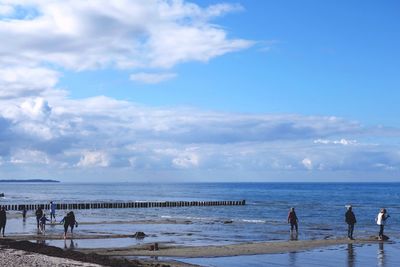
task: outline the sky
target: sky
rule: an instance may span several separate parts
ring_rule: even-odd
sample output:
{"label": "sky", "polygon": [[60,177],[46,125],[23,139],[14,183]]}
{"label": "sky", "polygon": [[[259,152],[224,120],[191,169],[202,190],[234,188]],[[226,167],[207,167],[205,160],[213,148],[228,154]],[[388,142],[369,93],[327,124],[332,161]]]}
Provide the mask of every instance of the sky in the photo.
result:
{"label": "sky", "polygon": [[335,1],[303,0],[292,1],[146,0],[94,1],[0,0],[0,179],[44,178],[72,182],[318,182],[400,181],[400,109],[397,102],[400,98],[400,22],[398,1],[348,0]]}

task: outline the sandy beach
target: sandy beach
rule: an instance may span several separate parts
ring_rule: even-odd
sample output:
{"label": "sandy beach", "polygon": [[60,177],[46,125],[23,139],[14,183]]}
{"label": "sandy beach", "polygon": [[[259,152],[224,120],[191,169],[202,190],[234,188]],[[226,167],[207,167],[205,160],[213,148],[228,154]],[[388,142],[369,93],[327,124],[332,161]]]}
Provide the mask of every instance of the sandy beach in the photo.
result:
{"label": "sandy beach", "polygon": [[[27,241],[19,241],[7,238],[2,238],[0,241],[0,266],[66,266],[85,266],[89,267],[104,266],[117,267],[158,266],[182,266],[178,264],[176,265],[164,264],[163,262],[141,261],[134,259],[129,260],[121,258],[116,258],[98,254],[91,252],[84,253],[72,250],[64,250],[57,247],[34,243]],[[188,263],[186,266],[190,266]]]}
{"label": "sandy beach", "polygon": [[0,248],[0,266],[17,267],[25,267],[38,266],[47,267],[60,266],[58,267],[65,266],[63,267],[70,266],[97,267],[104,266],[85,262],[56,257],[49,256],[42,254],[31,252],[23,251],[25,250],[8,249]]}
{"label": "sandy beach", "polygon": [[[160,243],[158,250],[150,250],[151,244],[146,243],[138,246],[133,246],[121,248],[115,248],[79,249],[78,251],[66,250],[56,247],[33,243],[25,240],[38,240],[45,237],[31,235],[33,236],[13,236],[14,239],[1,239],[0,242],[1,251],[0,256],[0,265],[5,266],[89,266],[174,266],[178,267],[185,266],[197,266],[186,263],[175,261],[172,258],[196,258],[229,257],[235,256],[273,254],[297,252],[305,251],[315,249],[348,244],[348,245],[377,244],[382,243],[374,237],[364,238],[355,240],[341,239],[280,241],[268,242],[244,243],[228,245],[214,246],[176,246]],[[158,261],[158,257],[171,257],[170,261]],[[82,235],[76,235],[75,239],[84,239],[89,237]],[[139,260],[134,257],[144,256],[149,258]],[[62,239],[59,235],[45,238],[55,238]],[[106,239],[111,237],[97,236]]]}
{"label": "sandy beach", "polygon": [[159,250],[155,251],[149,250],[150,244],[121,248],[91,249],[84,249],[80,250],[86,252],[94,252],[102,255],[115,256],[146,256],[183,257],[188,258],[192,257],[196,258],[205,257],[222,257],[231,256],[250,255],[265,254],[286,253],[298,251],[303,251],[312,249],[345,244],[363,244],[380,243],[374,237],[355,240],[342,239],[322,240],[281,241],[275,242],[268,242],[246,243],[228,245],[214,246],[172,246],[168,244],[159,244]]}

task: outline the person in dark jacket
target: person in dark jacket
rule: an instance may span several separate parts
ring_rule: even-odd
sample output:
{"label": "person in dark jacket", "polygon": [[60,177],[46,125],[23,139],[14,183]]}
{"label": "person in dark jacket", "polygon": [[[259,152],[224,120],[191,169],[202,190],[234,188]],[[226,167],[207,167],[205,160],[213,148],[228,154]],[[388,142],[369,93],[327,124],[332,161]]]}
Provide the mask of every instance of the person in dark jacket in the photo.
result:
{"label": "person in dark jacket", "polygon": [[296,235],[298,232],[298,219],[295,211],[293,207],[292,207],[289,212],[288,215],[288,224],[289,222],[291,226],[291,230],[289,231],[293,232],[294,228],[296,231]]}
{"label": "person in dark jacket", "polygon": [[3,238],[5,236],[4,233],[6,224],[6,220],[7,220],[5,207],[3,206],[0,211],[0,230],[2,234]]}
{"label": "person in dark jacket", "polygon": [[78,226],[78,222],[76,221],[75,216],[73,211],[70,211],[61,221],[60,223],[64,225],[64,239],[66,239],[68,228],[69,226],[71,229],[71,233],[73,236],[73,230],[76,225],[76,227]]}
{"label": "person in dark jacket", "polygon": [[39,233],[40,219],[43,215],[43,209],[40,207],[38,207],[38,208],[35,212],[37,224],[37,229]]}
{"label": "person in dark jacket", "polygon": [[345,221],[348,225],[348,237],[350,240],[354,240],[353,236],[354,226],[356,222],[356,218],[355,215],[352,210],[352,206],[351,205],[347,207],[347,210],[345,214]]}

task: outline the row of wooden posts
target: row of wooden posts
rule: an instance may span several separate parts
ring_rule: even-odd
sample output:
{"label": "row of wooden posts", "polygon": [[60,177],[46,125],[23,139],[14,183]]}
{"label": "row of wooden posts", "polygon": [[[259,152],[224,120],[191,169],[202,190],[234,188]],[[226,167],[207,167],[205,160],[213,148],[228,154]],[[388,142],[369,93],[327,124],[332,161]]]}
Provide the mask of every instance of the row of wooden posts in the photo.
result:
{"label": "row of wooden posts", "polygon": [[[56,203],[56,210],[67,210],[90,209],[105,209],[128,208],[153,208],[176,207],[206,206],[232,206],[245,205],[246,200],[242,200],[238,201],[168,201],[146,202],[119,202],[109,203],[105,202],[95,203]],[[40,207],[46,210],[50,209],[50,204],[11,204],[1,205],[5,207],[7,211],[8,210],[20,211],[24,210],[35,210]]]}

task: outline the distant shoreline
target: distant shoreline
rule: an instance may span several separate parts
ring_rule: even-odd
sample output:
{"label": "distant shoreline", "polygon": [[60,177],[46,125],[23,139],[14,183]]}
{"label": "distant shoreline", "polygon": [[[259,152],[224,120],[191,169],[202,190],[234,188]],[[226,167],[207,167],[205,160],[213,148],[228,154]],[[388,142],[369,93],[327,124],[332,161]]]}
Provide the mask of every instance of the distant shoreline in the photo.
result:
{"label": "distant shoreline", "polygon": [[0,179],[0,183],[59,183],[61,182],[57,180],[47,179],[25,179],[21,180],[13,179],[2,179],[1,181]]}

